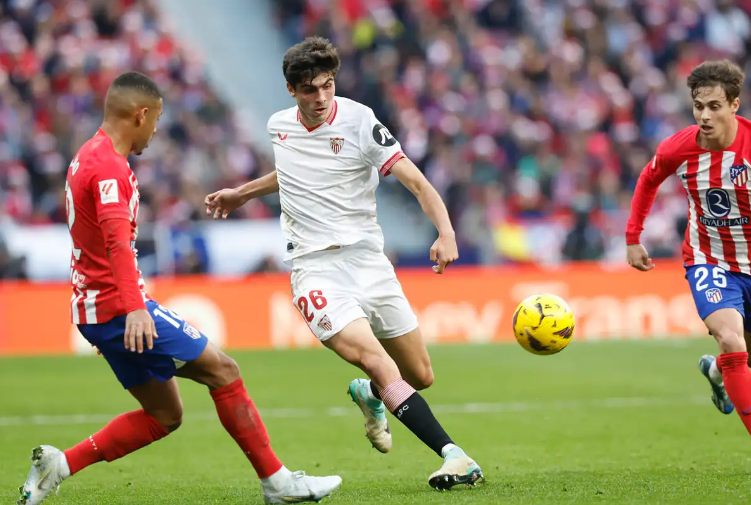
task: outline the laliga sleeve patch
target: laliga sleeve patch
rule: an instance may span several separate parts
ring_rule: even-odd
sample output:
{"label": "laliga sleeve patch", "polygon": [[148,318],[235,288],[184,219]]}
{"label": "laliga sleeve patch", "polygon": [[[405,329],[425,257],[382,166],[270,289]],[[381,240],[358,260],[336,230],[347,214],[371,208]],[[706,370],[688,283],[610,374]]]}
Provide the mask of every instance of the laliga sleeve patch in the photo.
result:
{"label": "laliga sleeve patch", "polygon": [[383,147],[389,147],[394,145],[397,141],[392,135],[386,127],[380,124],[376,124],[373,128],[372,133],[374,141],[378,144]]}
{"label": "laliga sleeve patch", "polygon": [[102,204],[115,203],[119,202],[118,191],[118,187],[116,179],[106,179],[98,182],[100,198]]}

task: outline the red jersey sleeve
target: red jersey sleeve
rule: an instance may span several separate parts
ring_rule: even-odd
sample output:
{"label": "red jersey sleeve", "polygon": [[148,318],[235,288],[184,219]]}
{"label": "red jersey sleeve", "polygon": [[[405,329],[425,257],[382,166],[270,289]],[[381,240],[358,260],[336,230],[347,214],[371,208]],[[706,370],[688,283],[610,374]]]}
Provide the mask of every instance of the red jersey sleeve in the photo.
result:
{"label": "red jersey sleeve", "polygon": [[91,177],[91,190],[94,197],[98,221],[101,225],[104,220],[114,218],[123,218],[131,221],[130,201],[134,192],[129,176],[129,168],[116,166],[117,161],[113,161],[108,165],[104,166]]}
{"label": "red jersey sleeve", "polygon": [[626,230],[626,241],[627,245],[639,244],[641,234],[645,220],[651,209],[660,185],[665,181],[667,177],[675,172],[671,162],[658,149],[657,153],[642,171],[637,182],[634,195],[631,204],[631,211]]}

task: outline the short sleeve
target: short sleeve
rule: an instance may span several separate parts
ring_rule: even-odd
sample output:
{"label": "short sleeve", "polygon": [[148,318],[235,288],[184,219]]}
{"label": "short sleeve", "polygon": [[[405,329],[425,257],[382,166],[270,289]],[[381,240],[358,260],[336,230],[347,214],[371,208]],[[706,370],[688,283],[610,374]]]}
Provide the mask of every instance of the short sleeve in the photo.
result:
{"label": "short sleeve", "polygon": [[360,134],[360,147],[363,159],[366,163],[379,169],[380,173],[385,176],[389,174],[391,169],[401,158],[405,157],[400,144],[387,128],[380,123],[373,112],[371,108],[366,108],[361,127]]}
{"label": "short sleeve", "polygon": [[131,219],[130,203],[134,190],[130,180],[130,171],[125,167],[114,161],[96,161],[103,164],[94,170],[91,180],[91,190],[94,198],[98,222],[100,223],[107,219],[120,218]]}

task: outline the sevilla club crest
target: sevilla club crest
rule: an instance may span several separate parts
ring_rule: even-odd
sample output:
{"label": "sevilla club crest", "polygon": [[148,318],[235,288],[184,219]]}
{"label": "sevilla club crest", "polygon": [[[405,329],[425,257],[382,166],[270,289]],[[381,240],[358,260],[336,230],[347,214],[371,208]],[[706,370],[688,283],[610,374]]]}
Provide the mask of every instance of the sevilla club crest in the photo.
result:
{"label": "sevilla club crest", "polygon": [[332,150],[335,154],[339,154],[339,153],[343,147],[344,142],[344,138],[330,138],[330,145]]}

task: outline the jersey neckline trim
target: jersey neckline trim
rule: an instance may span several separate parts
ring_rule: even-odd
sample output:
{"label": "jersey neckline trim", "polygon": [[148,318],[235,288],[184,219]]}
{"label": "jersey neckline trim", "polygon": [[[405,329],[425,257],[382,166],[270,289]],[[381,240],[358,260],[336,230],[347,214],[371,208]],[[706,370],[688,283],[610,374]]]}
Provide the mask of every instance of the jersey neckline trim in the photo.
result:
{"label": "jersey neckline trim", "polygon": [[336,117],[338,108],[338,104],[336,100],[334,100],[332,108],[326,120],[322,123],[312,128],[308,128],[302,121],[299,109],[299,107],[297,111],[297,121],[304,126],[308,133],[312,132],[316,130],[325,124],[332,125]]}

